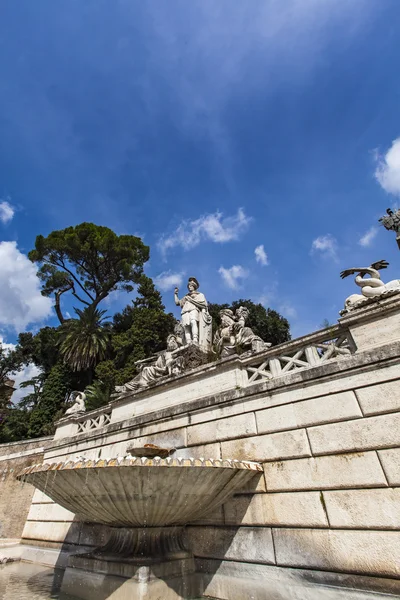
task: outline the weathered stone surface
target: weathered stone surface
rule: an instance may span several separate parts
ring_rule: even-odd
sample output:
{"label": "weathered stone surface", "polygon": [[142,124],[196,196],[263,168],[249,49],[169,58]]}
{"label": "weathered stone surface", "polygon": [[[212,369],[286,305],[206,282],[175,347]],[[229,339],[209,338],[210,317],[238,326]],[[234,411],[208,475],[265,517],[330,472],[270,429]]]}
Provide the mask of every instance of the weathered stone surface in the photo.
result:
{"label": "weathered stone surface", "polygon": [[291,566],[338,571],[354,572],[364,574],[391,577],[400,577],[400,532],[386,531],[358,531],[311,529],[281,529],[273,529],[277,565]]}
{"label": "weathered stone surface", "polygon": [[26,540],[32,540],[56,542],[77,543],[79,542],[79,538],[81,523],[77,522],[53,522],[27,521],[23,530],[22,538]]}
{"label": "weathered stone surface", "polygon": [[102,547],[107,542],[110,537],[111,533],[111,528],[105,525],[96,524],[90,523],[82,523],[80,532],[79,543],[80,545],[87,546]]}
{"label": "weathered stone surface", "polygon": [[264,467],[265,477],[268,491],[311,490],[317,490],[345,488],[372,487],[387,486],[386,479],[377,456],[375,452],[346,454],[266,463]]}
{"label": "weathered stone surface", "polygon": [[305,430],[304,429],[287,432],[263,435],[235,440],[221,443],[222,458],[231,458],[240,460],[240,458],[245,456],[247,460],[252,460],[262,462],[297,457],[311,456],[311,454]]}
{"label": "weathered stone surface", "polygon": [[203,592],[208,596],[233,600],[367,600],[383,600],[382,593],[400,595],[400,580],[361,575],[283,567],[234,561],[220,561],[202,558],[195,561],[200,573],[205,573],[206,587]]}
{"label": "weathered stone surface", "polygon": [[[311,370],[290,372],[286,375],[269,381],[265,386],[270,396],[268,403],[272,406],[301,401],[336,393],[353,390],[358,388],[388,381],[399,377],[399,364],[393,364],[385,367],[385,351],[376,348],[366,360],[367,353],[356,354],[345,361],[333,361]],[[379,360],[381,356],[380,368],[367,370],[360,368],[355,368],[349,372],[347,369],[338,377],[336,372],[332,372],[334,368],[338,369],[351,363],[360,367],[370,364],[372,359]],[[301,384],[288,387],[288,383],[297,376]],[[314,378],[319,370],[318,378]]]}
{"label": "weathered stone surface", "polygon": [[205,516],[201,519],[194,522],[194,524],[199,525],[216,525],[221,526],[225,525],[224,510],[222,505],[215,510]]}
{"label": "weathered stone surface", "polygon": [[32,504],[29,512],[28,519],[31,521],[44,521],[67,522],[73,522],[75,514],[55,503],[50,504],[46,503],[44,504]]}
{"label": "weathered stone surface", "polygon": [[206,366],[198,372],[194,372],[185,376],[181,375],[168,382],[154,386],[144,391],[113,404],[112,417],[112,423],[138,415],[149,413],[149,405],[152,412],[157,412],[165,408],[231,389],[242,385],[242,371],[231,363],[218,369],[214,365]]}
{"label": "weathered stone surface", "polygon": [[15,479],[15,475],[25,468],[36,463],[41,463],[43,459],[43,441],[39,439],[38,441],[28,443],[22,442],[20,445],[15,443],[1,445],[0,450],[2,454],[0,464],[0,538],[20,538],[28,515],[34,490],[31,485],[23,485]]}
{"label": "weathered stone surface", "polygon": [[289,404],[256,412],[257,427],[259,433],[265,433],[283,430],[295,429],[310,425],[322,423],[326,423],[345,420],[352,418],[362,417],[361,411],[356,399],[354,392],[348,391],[340,393],[313,399],[306,401]]}
{"label": "weathered stone surface", "polygon": [[393,485],[400,486],[400,448],[394,448],[390,449],[377,451],[380,459],[383,469],[387,478],[389,485]]}
{"label": "weathered stone surface", "polygon": [[237,495],[224,505],[225,521],[226,525],[241,525],[287,526],[327,527],[328,523],[323,504],[319,492],[297,492],[293,493],[277,493],[257,494],[252,497]]}
{"label": "weathered stone surface", "polygon": [[187,527],[187,531],[189,544],[196,556],[210,558],[252,561],[267,564],[274,564],[275,560],[274,549],[272,540],[271,529],[264,527],[241,527],[237,528],[219,527]]}
{"label": "weathered stone surface", "polygon": [[35,489],[32,499],[32,504],[53,503],[53,502],[50,497],[45,494],[39,490]]}
{"label": "weathered stone surface", "polygon": [[[174,448],[186,446],[186,428],[182,428],[178,429],[172,429],[169,431],[164,431],[150,435],[130,439],[129,446],[143,447],[146,444],[154,444],[166,448]],[[116,456],[115,449],[109,449],[106,447],[108,451],[106,456]],[[118,454],[122,455],[124,454],[120,453]]]}
{"label": "weathered stone surface", "polygon": [[390,488],[388,489],[377,489],[329,491],[323,493],[331,527],[348,528],[400,529],[400,488]]}
{"label": "weathered stone surface", "polygon": [[390,312],[383,317],[385,318],[380,318],[378,322],[372,323],[371,322],[357,323],[350,325],[350,330],[355,343],[359,351],[383,345],[398,340],[398,333],[400,329],[400,312],[390,314]]}
{"label": "weathered stone surface", "polygon": [[400,411],[400,380],[397,380],[389,382],[357,389],[356,393],[362,410],[365,416],[377,414]]}
{"label": "weathered stone surface", "polygon": [[231,439],[233,438],[252,435],[257,433],[254,414],[252,413],[246,413],[246,414],[195,425],[187,428],[187,442],[188,446],[221,440]]}
{"label": "weathered stone surface", "polygon": [[220,443],[211,443],[197,446],[193,446],[186,448],[180,448],[172,455],[177,458],[183,457],[181,458],[211,458],[215,459],[217,458],[221,458],[221,452]]}
{"label": "weathered stone surface", "polygon": [[309,437],[313,454],[326,454],[350,451],[360,451],[370,449],[386,448],[400,445],[400,412],[391,414],[365,418],[336,424],[330,424],[308,428]]}
{"label": "weathered stone surface", "polygon": [[27,468],[18,476],[21,480],[26,481],[45,492],[54,500],[77,515],[84,522],[105,524],[114,527],[136,529],[145,526],[153,529],[181,525],[201,519],[223,503],[236,491],[252,479],[255,473],[263,473],[260,465],[238,461],[185,460],[172,458],[154,460],[143,457],[119,460],[87,461],[80,459],[73,463],[47,464]]}

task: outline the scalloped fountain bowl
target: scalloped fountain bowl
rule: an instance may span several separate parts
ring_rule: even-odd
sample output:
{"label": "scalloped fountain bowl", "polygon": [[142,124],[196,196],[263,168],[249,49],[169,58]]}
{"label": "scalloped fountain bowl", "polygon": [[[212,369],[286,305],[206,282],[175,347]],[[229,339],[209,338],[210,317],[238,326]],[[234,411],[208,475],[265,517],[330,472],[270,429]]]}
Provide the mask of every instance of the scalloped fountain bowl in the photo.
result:
{"label": "scalloped fountain bowl", "polygon": [[118,527],[160,527],[182,525],[199,519],[225,502],[230,495],[245,485],[262,467],[257,463],[245,461],[215,460],[210,459],[144,458],[129,458],[93,461],[87,460],[72,462],[36,465],[24,469],[17,479],[31,483],[57,503],[78,515],[84,521]]}

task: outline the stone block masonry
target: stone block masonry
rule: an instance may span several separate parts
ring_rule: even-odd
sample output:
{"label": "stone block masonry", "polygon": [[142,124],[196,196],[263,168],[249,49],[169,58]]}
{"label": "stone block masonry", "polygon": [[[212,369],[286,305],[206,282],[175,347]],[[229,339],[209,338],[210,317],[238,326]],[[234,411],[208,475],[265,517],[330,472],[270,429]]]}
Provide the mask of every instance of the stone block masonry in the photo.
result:
{"label": "stone block masonry", "polygon": [[29,511],[34,490],[30,485],[23,485],[15,479],[15,475],[19,473],[22,469],[33,464],[42,462],[45,450],[49,443],[51,438],[44,438],[36,440],[30,440],[23,442],[4,444],[0,445],[0,539],[20,539]]}
{"label": "stone block masonry", "polygon": [[[195,555],[206,564],[220,564],[257,569],[288,568],[379,577],[400,581],[400,332],[387,324],[398,322],[400,302],[394,298],[380,301],[342,319],[340,325],[349,340],[353,336],[355,351],[334,356],[325,345],[319,356],[312,335],[304,339],[304,354],[313,364],[297,369],[293,358],[301,345],[299,339],[284,345],[279,376],[274,376],[273,349],[253,359],[234,359],[233,363],[224,362],[219,373],[217,363],[188,375],[189,396],[185,398],[185,377],[171,386],[166,385],[115,406],[112,410],[121,417],[102,428],[63,438],[74,422],[62,421],[58,434],[45,451],[45,461],[56,462],[82,455],[92,458],[123,456],[128,446],[150,443],[176,448],[175,457],[203,457],[254,460],[263,463],[264,472],[220,509],[201,522],[189,524],[188,533]],[[95,546],[107,533],[107,528],[79,523],[74,515],[55,505],[43,494],[35,493],[24,531],[24,542],[59,547]],[[290,370],[284,371],[284,357],[290,357]],[[172,395],[174,399],[168,407],[164,401]],[[255,373],[252,382],[243,372]],[[393,584],[400,595],[400,584]],[[152,392],[157,398],[152,406]]]}

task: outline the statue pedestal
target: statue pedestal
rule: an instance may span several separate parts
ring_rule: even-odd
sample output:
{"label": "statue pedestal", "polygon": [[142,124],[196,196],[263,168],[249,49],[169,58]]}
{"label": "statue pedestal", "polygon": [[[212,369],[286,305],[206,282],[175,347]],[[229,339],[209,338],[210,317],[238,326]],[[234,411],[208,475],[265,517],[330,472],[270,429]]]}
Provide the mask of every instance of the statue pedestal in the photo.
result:
{"label": "statue pedestal", "polygon": [[133,598],[137,600],[154,600],[158,598],[165,600],[180,600],[199,597],[199,593],[193,556],[184,546],[183,537],[184,527],[150,527],[148,528],[115,528],[105,546],[90,553],[72,555],[69,559],[62,583],[62,592],[84,600],[112,598],[114,600],[127,600]]}

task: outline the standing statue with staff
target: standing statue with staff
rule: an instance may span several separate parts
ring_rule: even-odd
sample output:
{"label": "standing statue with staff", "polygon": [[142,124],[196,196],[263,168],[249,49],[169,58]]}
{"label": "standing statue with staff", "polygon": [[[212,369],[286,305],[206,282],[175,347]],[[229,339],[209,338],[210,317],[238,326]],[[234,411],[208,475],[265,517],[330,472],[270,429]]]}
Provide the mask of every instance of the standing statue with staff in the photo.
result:
{"label": "standing statue with staff", "polygon": [[187,287],[189,292],[180,300],[178,296],[179,290],[176,286],[174,296],[175,304],[181,307],[181,323],[184,329],[186,344],[194,344],[200,346],[203,350],[207,351],[211,349],[212,341],[212,318],[208,311],[207,301],[204,295],[198,291],[199,283],[196,278],[190,276]]}

